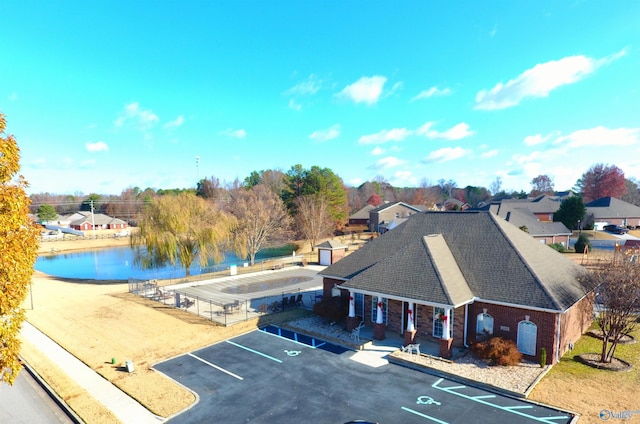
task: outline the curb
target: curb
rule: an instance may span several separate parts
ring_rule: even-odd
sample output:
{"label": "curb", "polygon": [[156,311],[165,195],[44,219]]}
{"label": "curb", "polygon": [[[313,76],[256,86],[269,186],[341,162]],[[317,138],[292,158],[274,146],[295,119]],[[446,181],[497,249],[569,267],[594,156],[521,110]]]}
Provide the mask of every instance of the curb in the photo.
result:
{"label": "curb", "polygon": [[65,413],[75,424],[86,424],[66,403],[40,375],[26,362],[20,357],[20,361],[23,367],[36,381],[43,389],[52,399]]}

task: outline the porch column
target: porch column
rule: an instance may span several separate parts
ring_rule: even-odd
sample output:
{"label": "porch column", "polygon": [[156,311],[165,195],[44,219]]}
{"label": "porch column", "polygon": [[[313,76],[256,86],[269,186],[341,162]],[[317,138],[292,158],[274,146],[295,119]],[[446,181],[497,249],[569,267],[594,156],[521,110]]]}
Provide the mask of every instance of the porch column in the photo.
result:
{"label": "porch column", "polygon": [[381,298],[379,298],[377,305],[376,322],[374,326],[374,339],[379,340],[384,340],[385,336],[385,326],[383,318],[383,304]]}
{"label": "porch column", "polygon": [[417,332],[414,325],[414,303],[409,301],[407,311],[407,324],[406,329],[404,333],[404,346],[415,343],[415,336]]}
{"label": "porch column", "polygon": [[453,340],[450,336],[451,322],[451,308],[445,308],[443,314],[441,318],[442,322],[442,336],[440,340],[439,355],[444,358],[451,358],[452,354],[452,346]]}
{"label": "porch column", "polygon": [[357,327],[359,323],[358,324],[357,319],[355,315],[354,293],[350,291],[349,294],[349,310],[347,319],[346,324],[346,331],[350,331]]}

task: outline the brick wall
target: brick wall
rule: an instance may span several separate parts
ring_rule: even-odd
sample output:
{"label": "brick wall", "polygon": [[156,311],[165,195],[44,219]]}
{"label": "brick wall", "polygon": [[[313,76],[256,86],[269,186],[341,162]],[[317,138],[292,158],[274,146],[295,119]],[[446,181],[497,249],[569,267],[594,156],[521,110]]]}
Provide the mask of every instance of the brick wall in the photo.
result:
{"label": "brick wall", "polygon": [[564,314],[560,318],[561,335],[560,337],[559,356],[561,356],[570,349],[570,344],[575,343],[589,328],[593,321],[594,316],[593,311],[593,293],[574,305]]}
{"label": "brick wall", "polygon": [[473,341],[476,328],[478,314],[483,313],[483,309],[486,308],[488,314],[494,318],[493,335],[512,340],[517,343],[518,322],[525,320],[528,315],[529,320],[537,326],[536,354],[532,356],[528,355],[524,355],[526,359],[538,361],[541,350],[544,347],[547,353],[547,362],[552,363],[555,359],[556,336],[557,332],[558,314],[547,312],[527,310],[527,309],[505,306],[479,302],[469,305],[469,320],[468,324],[469,336],[469,342]]}

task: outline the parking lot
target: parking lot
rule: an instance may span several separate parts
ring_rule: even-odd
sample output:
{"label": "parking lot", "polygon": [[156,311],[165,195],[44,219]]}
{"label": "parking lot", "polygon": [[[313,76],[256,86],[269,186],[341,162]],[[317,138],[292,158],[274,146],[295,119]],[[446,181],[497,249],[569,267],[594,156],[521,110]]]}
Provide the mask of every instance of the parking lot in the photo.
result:
{"label": "parking lot", "polygon": [[364,352],[358,352],[358,361],[353,358],[356,352],[316,339],[271,327],[253,332],[156,364],[154,368],[195,392],[199,399],[192,408],[172,418],[171,423],[223,422],[228,423],[343,423],[353,420],[364,420],[381,423],[541,423],[569,423],[573,417],[569,413],[490,392],[392,364],[371,366],[361,359]]}

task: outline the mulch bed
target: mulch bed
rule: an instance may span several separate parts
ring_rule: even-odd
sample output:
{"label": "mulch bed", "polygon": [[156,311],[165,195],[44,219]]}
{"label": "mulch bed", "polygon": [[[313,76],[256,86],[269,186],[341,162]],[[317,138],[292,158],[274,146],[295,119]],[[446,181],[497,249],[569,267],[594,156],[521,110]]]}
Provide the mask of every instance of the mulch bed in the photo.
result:
{"label": "mulch bed", "polygon": [[613,357],[610,363],[606,363],[600,362],[601,355],[597,353],[583,353],[585,354],[578,355],[573,358],[584,364],[594,368],[612,371],[630,371],[632,367],[630,363],[615,357]]}
{"label": "mulch bed", "polygon": [[[636,342],[636,338],[628,334],[624,334],[621,338],[618,343],[621,344],[632,344]],[[592,337],[597,338],[601,340],[604,338],[603,332],[600,330],[592,330],[587,333],[587,334]]]}

